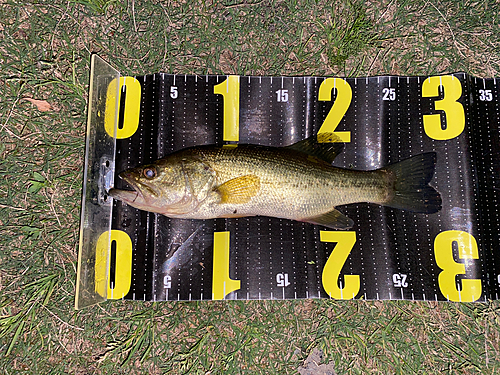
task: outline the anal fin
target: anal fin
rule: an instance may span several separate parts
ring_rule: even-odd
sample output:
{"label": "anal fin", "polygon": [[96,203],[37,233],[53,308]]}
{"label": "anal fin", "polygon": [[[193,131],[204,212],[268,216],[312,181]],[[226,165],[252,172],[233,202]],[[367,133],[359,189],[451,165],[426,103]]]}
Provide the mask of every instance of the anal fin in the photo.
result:
{"label": "anal fin", "polygon": [[312,217],[306,218],[301,219],[301,221],[324,226],[333,229],[339,229],[343,230],[350,229],[354,225],[354,221],[343,214],[339,211],[335,209],[324,214]]}

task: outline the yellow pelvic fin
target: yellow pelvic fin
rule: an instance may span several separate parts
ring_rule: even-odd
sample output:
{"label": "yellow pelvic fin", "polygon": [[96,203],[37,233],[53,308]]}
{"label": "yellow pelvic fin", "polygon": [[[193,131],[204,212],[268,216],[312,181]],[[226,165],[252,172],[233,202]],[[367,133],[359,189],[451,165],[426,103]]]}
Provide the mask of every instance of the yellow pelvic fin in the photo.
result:
{"label": "yellow pelvic fin", "polygon": [[247,175],[239,177],[230,180],[226,182],[221,185],[216,189],[219,193],[221,197],[220,203],[225,203],[240,204],[249,202],[260,190],[260,178],[254,175]]}

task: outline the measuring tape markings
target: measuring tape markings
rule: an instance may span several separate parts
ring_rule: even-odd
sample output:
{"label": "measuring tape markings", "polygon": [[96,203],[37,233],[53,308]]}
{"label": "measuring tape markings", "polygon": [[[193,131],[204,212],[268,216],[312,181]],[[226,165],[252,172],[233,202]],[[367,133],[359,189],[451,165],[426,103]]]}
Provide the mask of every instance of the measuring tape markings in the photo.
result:
{"label": "measuring tape markings", "polygon": [[[422,85],[422,97],[438,97],[440,87],[444,92],[444,98],[435,102],[435,110],[444,112],[447,126],[444,130],[441,126],[441,114],[424,114],[424,130],[429,137],[436,140],[449,140],[458,136],[462,133],[465,127],[465,118],[463,106],[457,100],[462,96],[462,87],[460,81],[453,76],[437,76],[427,78]],[[352,89],[348,82],[340,78],[326,78],[320,85],[318,96],[318,101],[331,101],[332,92],[336,91],[335,100],[318,133],[335,133],[342,142],[350,142],[351,136],[350,131],[335,132],[335,130],[350,106],[352,99]],[[222,95],[224,103],[223,110],[223,122],[224,134],[223,139],[227,141],[239,141],[240,76],[228,76],[224,81],[214,86],[214,93]],[[139,81],[133,77],[120,77],[120,84],[118,104],[121,100],[121,95],[125,94],[123,127],[117,129],[116,139],[130,138],[138,130],[142,89]],[[114,117],[117,110],[115,106],[116,78],[109,83],[106,104],[105,127],[107,133],[112,137],[114,132]],[[396,92],[394,88],[384,87],[382,91],[384,100],[395,100]],[[485,89],[479,89],[479,99],[483,101],[491,101],[493,97],[491,90]],[[276,92],[278,101],[288,101],[289,90],[280,89]],[[177,99],[179,95],[178,86],[171,86],[170,95],[172,99]]]}
{"label": "measuring tape markings", "polygon": [[[470,302],[478,300],[482,294],[482,281],[478,279],[472,279],[462,278],[461,283],[461,290],[456,276],[466,274],[466,266],[467,260],[479,259],[477,243],[472,235],[464,231],[449,230],[439,233],[434,240],[434,254],[436,263],[441,270],[438,276],[438,285],[442,295],[450,301],[461,302]],[[440,88],[443,92],[443,99],[434,101],[434,110],[443,111],[445,128],[441,124],[441,114],[427,114],[423,116],[424,131],[430,138],[441,141],[453,139],[462,134],[465,128],[465,115],[463,105],[458,101],[462,96],[462,86],[460,80],[453,76],[448,75],[427,78],[422,85],[422,97],[438,97]],[[458,247],[458,258],[466,263],[457,262],[453,254],[453,243]]]}
{"label": "measuring tape markings", "polygon": [[[436,263],[442,271],[438,277],[438,283],[443,296],[452,301],[467,301],[479,299],[482,293],[481,279],[463,279],[461,291],[456,285],[456,276],[466,274],[464,263],[458,263],[453,256],[453,242],[459,246],[459,260],[479,259],[477,245],[473,236],[466,232],[452,231],[444,231],[437,235],[434,242],[434,251]],[[422,84],[422,97],[439,97],[439,89],[443,90],[443,99],[434,101],[434,110],[443,111],[446,127],[441,127],[441,114],[423,114],[424,131],[429,137],[436,140],[448,140],[459,136],[465,129],[465,118],[463,106],[458,101],[462,95],[462,87],[459,79],[452,76],[428,77]],[[334,232],[320,231],[321,242],[338,242],[323,269],[322,283],[326,292],[333,298],[351,298],[359,292],[359,275],[345,275],[342,287],[337,284],[340,271],[356,241],[355,232]],[[96,280],[102,280],[103,263],[103,246],[107,244],[106,237],[116,244],[115,286],[108,285],[108,299],[122,298],[129,291],[131,279],[131,260],[132,244],[129,236],[123,231],[112,230],[111,235],[107,232],[103,233],[99,239],[96,251]],[[321,83],[318,94],[318,101],[331,101],[332,92],[336,92],[335,100],[318,133],[334,131],[349,107],[352,99],[352,90],[347,81],[339,78],[327,78]],[[229,279],[229,260],[228,256],[229,248],[228,232],[214,232],[214,266],[213,299],[223,299],[227,294],[240,288],[240,281]],[[239,76],[228,76],[224,81],[214,86],[214,93],[223,95],[224,111],[224,140],[239,141]],[[126,92],[122,127],[117,129],[116,138],[121,139],[131,137],[137,130],[139,123],[141,84],[133,77],[121,77],[119,95]],[[117,112],[115,105],[116,79],[109,84],[106,105],[105,128],[110,137],[114,132],[114,116],[110,115]],[[395,88],[383,87],[382,92],[382,100],[395,100],[397,94]],[[492,101],[493,97],[491,90],[485,88],[478,91],[480,101]],[[287,101],[289,90],[281,89],[275,92],[277,101]],[[349,142],[351,138],[350,131],[335,132],[345,142]],[[177,99],[180,93],[175,83],[170,89],[170,98]],[[335,260],[343,260],[342,264],[333,264],[331,260],[335,253]],[[400,280],[393,280],[395,284]]]}

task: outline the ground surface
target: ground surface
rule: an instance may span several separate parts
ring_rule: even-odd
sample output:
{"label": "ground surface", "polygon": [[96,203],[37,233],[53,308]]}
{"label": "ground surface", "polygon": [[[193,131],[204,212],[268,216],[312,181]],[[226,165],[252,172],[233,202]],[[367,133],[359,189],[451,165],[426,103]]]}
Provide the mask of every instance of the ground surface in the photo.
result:
{"label": "ground surface", "polygon": [[418,75],[463,71],[482,77],[500,77],[499,1],[371,1],[362,3],[315,1],[144,1],[68,0],[36,1],[0,0],[0,294],[0,373],[7,374],[229,374],[312,373],[320,368],[339,374],[475,374],[494,374],[500,371],[499,335],[500,303],[472,304],[301,300],[297,301],[173,303],[110,302],[79,311],[73,310],[84,147],[90,52],[98,52],[126,76],[159,72],[201,74],[211,73],[269,75],[329,75],[360,76],[381,74]]}

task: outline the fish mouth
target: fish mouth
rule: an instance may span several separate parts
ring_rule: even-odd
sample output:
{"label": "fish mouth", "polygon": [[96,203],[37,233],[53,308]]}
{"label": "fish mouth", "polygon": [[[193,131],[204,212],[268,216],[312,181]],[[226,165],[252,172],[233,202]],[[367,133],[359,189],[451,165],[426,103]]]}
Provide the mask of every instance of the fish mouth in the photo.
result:
{"label": "fish mouth", "polygon": [[112,188],[108,191],[108,195],[115,199],[120,200],[130,205],[135,206],[141,204],[145,204],[144,199],[140,191],[134,190],[125,190]]}
{"label": "fish mouth", "polygon": [[112,188],[108,191],[108,195],[115,199],[120,200],[132,206],[137,207],[145,205],[146,203],[144,196],[139,185],[133,178],[132,174],[129,172],[123,172],[119,174],[119,177],[125,181],[133,190],[128,190]]}

